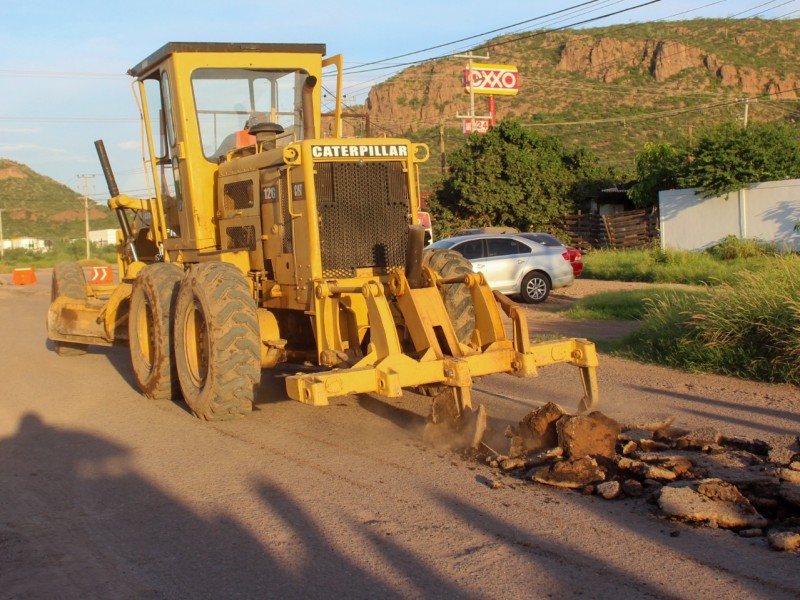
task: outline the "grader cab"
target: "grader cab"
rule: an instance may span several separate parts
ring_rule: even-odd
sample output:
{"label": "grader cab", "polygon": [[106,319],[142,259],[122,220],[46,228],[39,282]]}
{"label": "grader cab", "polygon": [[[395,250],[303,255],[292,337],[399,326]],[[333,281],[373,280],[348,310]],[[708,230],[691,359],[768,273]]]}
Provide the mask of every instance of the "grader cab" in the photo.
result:
{"label": "grader cab", "polygon": [[[249,413],[257,396],[261,370],[288,361],[317,366],[286,379],[287,395],[301,402],[322,406],[335,396],[360,392],[398,398],[405,387],[425,390],[450,403],[456,418],[471,407],[470,392],[473,378],[494,373],[534,376],[538,367],[563,361],[578,366],[584,389],[583,410],[597,403],[594,344],[577,338],[530,344],[525,317],[512,302],[491,292],[482,277],[456,252],[423,250],[425,229],[416,223],[419,206],[418,166],[428,158],[428,147],[402,139],[344,139],[341,134],[342,56],[325,57],[325,45],[169,43],[130,70],[141,115],[146,168],[152,190],[146,199],[119,194],[102,142],[96,144],[120,226],[118,251],[119,285],[88,286],[77,263],[64,263],[55,268],[47,332],[60,354],[84,353],[88,344],[129,345],[136,381],[144,395],[152,399],[183,398],[196,416],[213,421]],[[333,116],[323,131],[322,70],[334,69]],[[511,319],[508,336],[499,308]]]}

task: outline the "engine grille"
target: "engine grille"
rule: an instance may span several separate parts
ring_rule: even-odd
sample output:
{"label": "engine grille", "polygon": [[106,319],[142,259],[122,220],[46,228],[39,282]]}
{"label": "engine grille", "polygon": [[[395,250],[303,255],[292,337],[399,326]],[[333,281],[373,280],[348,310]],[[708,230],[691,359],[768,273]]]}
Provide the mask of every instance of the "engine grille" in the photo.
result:
{"label": "engine grille", "polygon": [[230,183],[224,186],[224,209],[226,213],[231,211],[252,208],[254,205],[254,201],[252,181],[247,180]]}
{"label": "engine grille", "polygon": [[255,226],[235,226],[226,228],[227,241],[226,246],[227,249],[248,250],[253,252],[256,248]]}
{"label": "engine grille", "polygon": [[316,167],[315,184],[320,222],[321,256],[324,277],[335,278],[355,277],[357,268],[376,267],[387,273],[404,266],[409,208],[409,195],[406,177],[401,162],[377,162],[318,163]]}

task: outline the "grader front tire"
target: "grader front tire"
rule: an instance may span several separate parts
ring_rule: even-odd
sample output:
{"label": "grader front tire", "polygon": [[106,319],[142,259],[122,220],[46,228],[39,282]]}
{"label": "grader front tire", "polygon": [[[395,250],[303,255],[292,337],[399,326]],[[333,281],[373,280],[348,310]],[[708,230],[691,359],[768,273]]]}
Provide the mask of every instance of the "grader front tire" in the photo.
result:
{"label": "grader front tire", "polygon": [[[463,343],[469,342],[475,327],[475,318],[474,307],[468,287],[464,284],[449,284],[438,289],[459,341]],[[472,272],[471,264],[459,253],[451,250],[436,249],[425,252],[423,256],[423,266],[428,267],[442,278],[461,276]],[[436,384],[427,384],[416,387],[421,395],[434,397],[445,391],[447,386]]]}
{"label": "grader front tire", "polygon": [[[61,262],[54,267],[51,285],[51,302],[62,296],[80,301],[86,301],[87,295],[86,279],[82,269],[77,262]],[[60,356],[76,356],[85,354],[88,348],[87,344],[68,342],[54,341],[55,352]]]}
{"label": "grader front tire", "polygon": [[175,360],[182,393],[187,405],[197,417],[211,421],[232,419],[251,412],[260,376],[260,335],[255,303],[245,278],[237,268],[226,263],[210,262],[193,267],[181,284],[175,307]]}
{"label": "grader front tire", "polygon": [[176,265],[169,263],[154,263],[143,268],[136,278],[131,297],[129,319],[129,341],[132,367],[139,387],[144,396],[152,400],[169,400],[178,398],[180,393],[173,349],[173,310],[179,285],[184,271]]}
{"label": "grader front tire", "polygon": [[[465,343],[469,341],[475,326],[475,318],[474,307],[469,290],[465,284],[454,284],[440,287],[439,291],[459,341]],[[435,249],[426,252],[423,257],[423,264],[438,274],[441,278],[447,278],[464,275],[473,272],[470,262],[457,252],[450,250]]]}

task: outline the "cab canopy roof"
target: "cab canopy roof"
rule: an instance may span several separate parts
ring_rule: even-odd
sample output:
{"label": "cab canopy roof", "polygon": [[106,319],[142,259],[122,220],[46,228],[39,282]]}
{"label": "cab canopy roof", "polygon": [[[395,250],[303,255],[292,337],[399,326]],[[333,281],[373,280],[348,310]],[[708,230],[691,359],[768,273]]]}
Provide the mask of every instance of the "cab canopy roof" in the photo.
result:
{"label": "cab canopy roof", "polygon": [[128,74],[138,79],[147,74],[157,65],[174,53],[301,53],[318,54],[323,57],[326,53],[326,44],[263,43],[245,43],[191,42],[169,42],[132,68],[128,70]]}

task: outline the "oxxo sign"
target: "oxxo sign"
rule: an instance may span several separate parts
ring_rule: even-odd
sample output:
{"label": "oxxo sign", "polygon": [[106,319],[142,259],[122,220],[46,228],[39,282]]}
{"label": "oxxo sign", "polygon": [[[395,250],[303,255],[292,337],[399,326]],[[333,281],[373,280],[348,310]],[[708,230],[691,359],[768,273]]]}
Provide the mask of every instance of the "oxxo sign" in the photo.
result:
{"label": "oxxo sign", "polygon": [[473,64],[471,70],[468,66],[464,71],[464,88],[467,93],[471,91],[478,94],[517,95],[519,87],[519,75],[516,66],[504,65]]}

